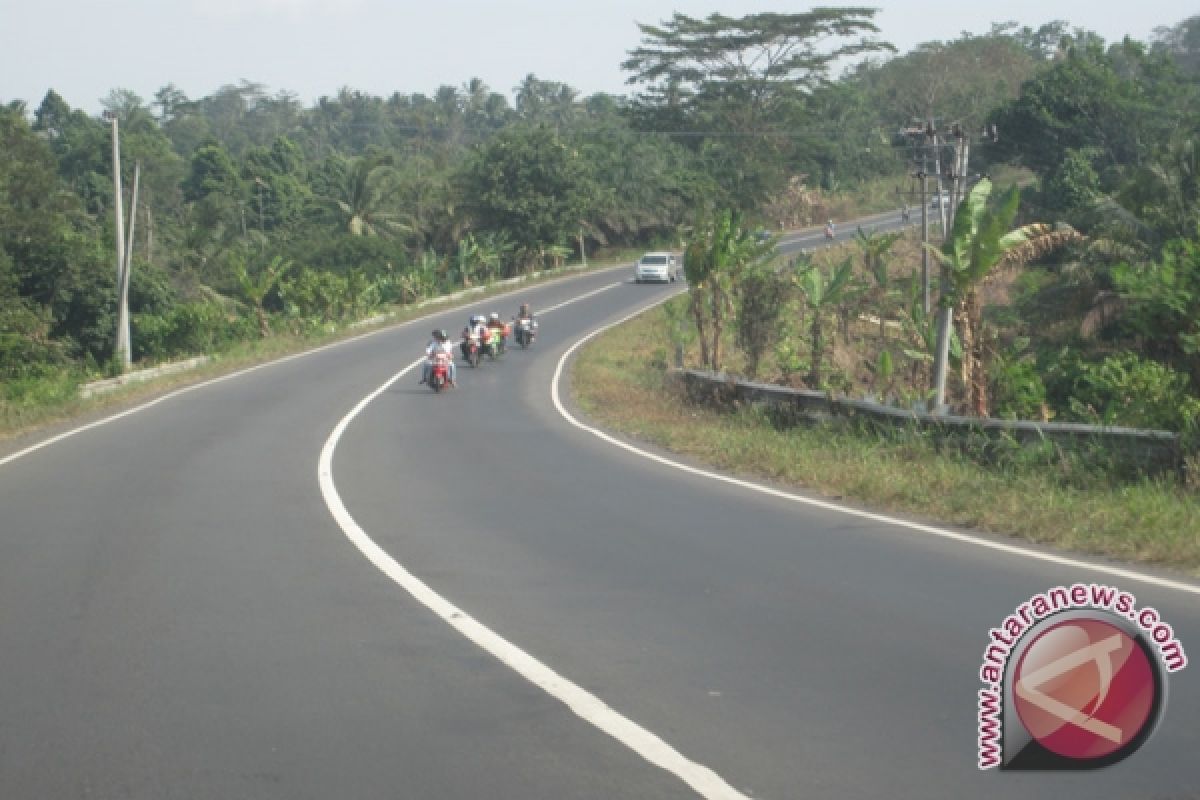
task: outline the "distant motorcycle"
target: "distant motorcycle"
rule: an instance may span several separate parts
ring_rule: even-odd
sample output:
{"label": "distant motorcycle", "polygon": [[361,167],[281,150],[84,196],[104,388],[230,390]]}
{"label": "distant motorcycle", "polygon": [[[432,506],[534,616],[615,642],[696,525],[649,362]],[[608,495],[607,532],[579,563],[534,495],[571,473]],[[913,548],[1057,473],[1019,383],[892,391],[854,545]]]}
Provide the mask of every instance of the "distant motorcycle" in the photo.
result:
{"label": "distant motorcycle", "polygon": [[449,380],[449,369],[451,358],[449,354],[442,352],[438,352],[434,357],[430,372],[428,383],[435,393],[439,393],[448,386]]}
{"label": "distant motorcycle", "polygon": [[824,229],[824,235],[827,240],[833,240],[835,235],[834,227],[830,225],[826,225]]}
{"label": "distant motorcycle", "polygon": [[538,322],[531,317],[521,317],[516,319],[515,334],[515,338],[518,344],[524,349],[531,345],[536,337]]}
{"label": "distant motorcycle", "polygon": [[487,356],[490,360],[494,360],[504,352],[502,330],[498,328],[489,328],[487,334],[487,338],[480,343],[480,353]]}
{"label": "distant motorcycle", "polygon": [[463,340],[460,347],[464,360],[468,362],[473,368],[478,367],[481,354],[481,346],[478,335],[464,334]]}

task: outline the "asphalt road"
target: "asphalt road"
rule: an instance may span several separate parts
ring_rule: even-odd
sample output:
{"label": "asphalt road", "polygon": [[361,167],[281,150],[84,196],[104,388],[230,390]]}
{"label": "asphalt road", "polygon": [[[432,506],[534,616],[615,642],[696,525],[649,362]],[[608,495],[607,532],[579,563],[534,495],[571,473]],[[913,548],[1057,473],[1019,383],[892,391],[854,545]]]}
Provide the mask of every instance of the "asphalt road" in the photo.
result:
{"label": "asphalt road", "polygon": [[[551,403],[551,383],[559,358],[582,335],[674,290],[634,284],[626,268],[530,289],[481,307],[510,315],[523,299],[546,312],[537,344],[474,370],[460,366],[460,388],[436,396],[407,373],[360,409],[331,452],[331,479],[349,516],[385,555],[474,620],[747,796],[771,798],[876,797],[1200,797],[1200,685],[1193,667],[1173,676],[1164,723],[1139,754],[1112,769],[1079,774],[981,773],[975,768],[977,675],[989,629],[1035,592],[1079,580],[1118,584],[1161,612],[1185,646],[1200,647],[1200,597],[1192,593],[997,551],[761,494],[653,463],[568,424]],[[460,330],[469,310],[463,308],[201,387],[0,465],[0,798],[647,798],[696,796],[677,774],[661,769],[468,640],[366,559],[331,513],[318,476],[318,462],[338,422],[419,354],[432,326]]]}

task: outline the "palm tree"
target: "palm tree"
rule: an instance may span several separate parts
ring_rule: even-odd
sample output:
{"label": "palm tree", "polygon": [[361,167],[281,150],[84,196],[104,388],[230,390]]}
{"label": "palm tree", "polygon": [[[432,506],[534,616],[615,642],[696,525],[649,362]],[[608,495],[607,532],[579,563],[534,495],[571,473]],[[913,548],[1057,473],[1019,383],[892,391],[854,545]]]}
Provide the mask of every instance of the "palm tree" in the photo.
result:
{"label": "palm tree", "polygon": [[244,254],[239,251],[230,255],[230,263],[239,293],[243,300],[251,304],[257,315],[261,338],[267,338],[271,334],[263,303],[267,295],[275,286],[285,273],[293,267],[293,262],[277,256],[261,268],[252,271]]}
{"label": "palm tree", "polygon": [[[943,305],[943,327],[947,321],[945,310],[953,309],[959,322],[962,347],[962,377],[972,411],[979,416],[987,416],[987,380],[981,336],[982,312],[977,289],[997,268],[1020,266],[1068,243],[1082,238],[1074,229],[1067,225],[1051,226],[1040,222],[1010,229],[1017,215],[1020,194],[1015,186],[1008,190],[994,209],[987,205],[994,185],[986,178],[979,181],[964,198],[955,216],[953,228],[940,250],[930,247],[930,251],[941,265],[947,280],[947,291],[940,301]],[[939,346],[936,357],[943,366],[935,368],[935,375],[943,376],[946,355]],[[939,398],[944,395],[944,385],[934,388]]]}
{"label": "palm tree", "polygon": [[325,206],[338,221],[339,227],[353,236],[388,236],[412,231],[407,215],[401,215],[392,204],[399,190],[398,175],[388,160],[380,157],[361,157],[343,164],[336,196],[323,198]]}

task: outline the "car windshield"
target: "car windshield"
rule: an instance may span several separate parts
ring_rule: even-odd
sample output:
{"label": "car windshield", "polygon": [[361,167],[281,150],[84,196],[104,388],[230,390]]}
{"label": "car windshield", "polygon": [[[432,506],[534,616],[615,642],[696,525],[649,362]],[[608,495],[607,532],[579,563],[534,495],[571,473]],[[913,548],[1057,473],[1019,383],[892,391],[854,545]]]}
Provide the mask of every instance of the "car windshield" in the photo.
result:
{"label": "car windshield", "polygon": [[662,255],[648,255],[641,258],[641,263],[645,265],[665,265],[667,262],[667,257]]}

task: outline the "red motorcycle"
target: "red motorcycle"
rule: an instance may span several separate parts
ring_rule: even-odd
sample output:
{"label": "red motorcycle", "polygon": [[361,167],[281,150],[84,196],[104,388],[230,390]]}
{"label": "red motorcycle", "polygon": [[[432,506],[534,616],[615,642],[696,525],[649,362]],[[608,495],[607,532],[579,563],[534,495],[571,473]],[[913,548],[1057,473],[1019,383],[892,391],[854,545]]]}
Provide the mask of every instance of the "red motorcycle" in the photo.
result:
{"label": "red motorcycle", "polygon": [[428,383],[434,392],[440,392],[449,385],[449,367],[452,359],[448,353],[440,352],[434,356],[430,372]]}

